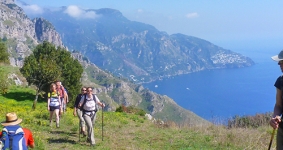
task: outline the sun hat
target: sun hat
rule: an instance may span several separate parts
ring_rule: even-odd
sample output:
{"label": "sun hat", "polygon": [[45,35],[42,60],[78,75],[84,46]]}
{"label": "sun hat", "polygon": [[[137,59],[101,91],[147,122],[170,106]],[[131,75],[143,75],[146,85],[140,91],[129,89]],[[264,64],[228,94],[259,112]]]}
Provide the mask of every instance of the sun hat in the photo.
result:
{"label": "sun hat", "polygon": [[16,125],[21,123],[22,121],[22,119],[19,119],[16,114],[17,113],[12,112],[11,113],[7,113],[6,116],[6,121],[0,123],[4,126],[15,125]]}
{"label": "sun hat", "polygon": [[283,49],[278,55],[270,57],[275,61],[279,61],[283,60]]}

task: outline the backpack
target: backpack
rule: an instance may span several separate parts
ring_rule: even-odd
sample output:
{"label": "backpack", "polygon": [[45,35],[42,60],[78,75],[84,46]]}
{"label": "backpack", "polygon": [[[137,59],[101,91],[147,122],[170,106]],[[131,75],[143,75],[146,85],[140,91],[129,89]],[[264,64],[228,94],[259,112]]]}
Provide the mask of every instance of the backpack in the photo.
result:
{"label": "backpack", "polygon": [[1,141],[3,145],[2,150],[7,150],[5,149],[14,150],[28,150],[26,143],[26,139],[24,137],[24,132],[22,128],[18,125],[14,126],[7,126],[3,128],[2,133]]}
{"label": "backpack", "polygon": [[85,93],[84,98],[84,100],[82,106],[80,107],[84,110],[82,111],[88,112],[95,111],[95,114],[98,110],[98,108],[95,94],[92,94],[94,103],[95,103],[95,106],[92,107],[95,107],[91,109],[93,110],[88,110],[84,109],[84,107],[87,101],[86,98],[87,95]]}

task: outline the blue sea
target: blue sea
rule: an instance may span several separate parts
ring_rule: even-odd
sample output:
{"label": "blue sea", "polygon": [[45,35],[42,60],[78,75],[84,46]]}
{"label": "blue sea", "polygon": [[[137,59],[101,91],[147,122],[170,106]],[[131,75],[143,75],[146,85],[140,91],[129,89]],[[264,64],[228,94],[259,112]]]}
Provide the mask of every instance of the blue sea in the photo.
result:
{"label": "blue sea", "polygon": [[235,116],[253,115],[260,113],[273,112],[273,108],[275,103],[275,94],[276,90],[274,86],[275,80],[282,74],[279,67],[276,62],[271,59],[270,57],[279,53],[278,49],[274,51],[253,50],[238,52],[253,59],[256,64],[250,67],[231,69],[208,70],[174,77],[156,81],[151,83],[143,84],[143,86],[159,94],[169,96],[178,104],[182,107],[189,110],[210,121],[216,118],[223,120],[231,118]]}

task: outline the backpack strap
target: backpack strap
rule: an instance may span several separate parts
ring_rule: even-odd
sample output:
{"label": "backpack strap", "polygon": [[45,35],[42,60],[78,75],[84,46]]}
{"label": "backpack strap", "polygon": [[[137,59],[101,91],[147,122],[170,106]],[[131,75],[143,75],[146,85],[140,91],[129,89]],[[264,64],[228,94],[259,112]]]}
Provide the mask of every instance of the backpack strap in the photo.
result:
{"label": "backpack strap", "polygon": [[[17,126],[17,127],[14,134],[23,133],[24,133],[23,129],[19,126]],[[2,129],[2,133],[3,132],[9,133],[9,132],[11,129],[10,130],[9,126],[5,127]],[[8,129],[9,129],[9,130],[8,131]]]}

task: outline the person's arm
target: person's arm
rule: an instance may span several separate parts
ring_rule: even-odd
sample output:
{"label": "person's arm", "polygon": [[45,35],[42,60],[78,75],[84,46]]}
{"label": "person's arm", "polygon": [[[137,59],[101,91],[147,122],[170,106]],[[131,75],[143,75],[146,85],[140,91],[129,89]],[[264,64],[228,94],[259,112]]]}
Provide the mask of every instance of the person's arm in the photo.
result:
{"label": "person's arm", "polygon": [[270,121],[270,125],[275,129],[277,129],[279,126],[280,121],[281,123],[281,119],[280,117],[282,113],[282,91],[280,89],[276,88],[276,103],[275,103],[273,115],[271,120]]}
{"label": "person's arm", "polygon": [[49,92],[48,95],[47,106],[48,112],[49,110],[50,100],[51,94]]}
{"label": "person's arm", "polygon": [[68,100],[67,102],[67,94],[62,84],[61,86],[61,90],[63,93],[62,92],[63,95],[65,104],[67,104]]}
{"label": "person's arm", "polygon": [[78,105],[78,107],[79,109],[82,105],[86,95],[84,94],[81,98],[81,99]]}
{"label": "person's arm", "polygon": [[68,95],[66,91],[65,90],[66,98],[66,102],[69,103]]}
{"label": "person's arm", "polygon": [[32,133],[29,129],[25,128],[23,128],[24,134],[25,132],[25,136],[26,142],[28,147],[33,148],[35,147],[35,145]]}

